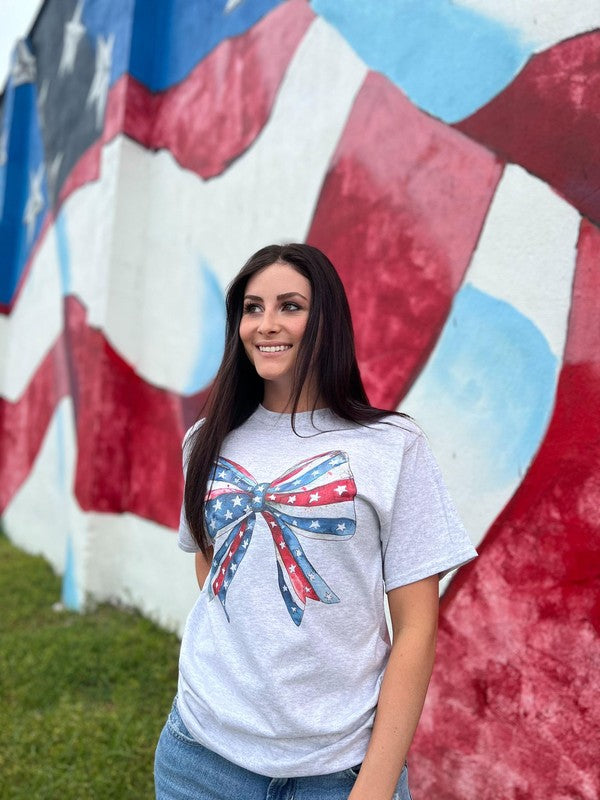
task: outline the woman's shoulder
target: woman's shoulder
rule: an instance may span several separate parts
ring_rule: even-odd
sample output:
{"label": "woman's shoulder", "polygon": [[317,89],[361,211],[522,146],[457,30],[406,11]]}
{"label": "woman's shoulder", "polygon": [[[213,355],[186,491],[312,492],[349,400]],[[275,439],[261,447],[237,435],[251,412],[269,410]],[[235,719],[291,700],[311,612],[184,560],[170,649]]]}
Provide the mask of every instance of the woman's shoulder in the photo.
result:
{"label": "woman's shoulder", "polygon": [[410,417],[400,414],[389,413],[384,416],[375,422],[369,423],[368,430],[373,432],[380,441],[385,441],[398,446],[402,445],[404,449],[408,449],[416,441],[425,436],[424,432],[418,424]]}

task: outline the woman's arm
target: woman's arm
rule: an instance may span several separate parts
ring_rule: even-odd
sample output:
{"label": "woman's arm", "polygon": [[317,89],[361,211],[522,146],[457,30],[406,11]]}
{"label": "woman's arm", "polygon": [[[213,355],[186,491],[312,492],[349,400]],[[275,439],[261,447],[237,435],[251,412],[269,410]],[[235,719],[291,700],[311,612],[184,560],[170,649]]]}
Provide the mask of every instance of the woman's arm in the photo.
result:
{"label": "woman's arm", "polygon": [[366,756],[348,800],[391,800],[402,769],[421,714],[433,666],[437,631],[439,582],[438,575],[389,591],[388,597],[393,633],[393,644],[381,687],[373,729]]}
{"label": "woman's arm", "polygon": [[195,567],[196,575],[199,587],[202,589],[205,582],[206,578],[210,571],[212,558],[212,547],[208,557],[208,559],[201,551],[195,552]]}

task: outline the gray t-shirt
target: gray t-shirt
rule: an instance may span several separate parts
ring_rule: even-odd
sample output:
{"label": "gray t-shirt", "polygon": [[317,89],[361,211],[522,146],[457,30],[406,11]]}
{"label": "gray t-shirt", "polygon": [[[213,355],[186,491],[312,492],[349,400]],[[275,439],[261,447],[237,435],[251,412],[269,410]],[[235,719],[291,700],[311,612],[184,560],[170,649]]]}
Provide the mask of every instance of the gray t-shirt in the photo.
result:
{"label": "gray t-shirt", "polygon": [[[204,518],[214,542],[213,568],[188,618],[182,640],[177,704],[186,727],[201,744],[237,764],[270,777],[296,777],[334,772],[362,762],[369,741],[379,690],[391,645],[384,614],[384,592],[459,566],[477,555],[455,511],[424,435],[412,421],[392,416],[366,427],[344,421],[326,410],[296,415],[296,436],[289,417],[259,407],[249,420],[226,437],[216,467]],[[198,550],[182,515],[178,544],[186,551]]]}

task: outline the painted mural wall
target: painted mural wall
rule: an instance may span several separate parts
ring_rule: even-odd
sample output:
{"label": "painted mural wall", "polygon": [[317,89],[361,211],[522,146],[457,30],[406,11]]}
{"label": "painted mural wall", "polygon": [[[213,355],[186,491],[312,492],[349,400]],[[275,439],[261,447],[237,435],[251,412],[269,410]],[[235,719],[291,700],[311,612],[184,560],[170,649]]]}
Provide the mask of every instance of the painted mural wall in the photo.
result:
{"label": "painted mural wall", "polygon": [[182,492],[180,442],[216,372],[223,343],[225,286],[253,250],[272,241],[307,241],[324,249],[339,269],[351,300],[362,372],[373,404],[408,410],[427,432],[480,556],[444,588],[437,667],[413,749],[414,796],[442,800],[596,800],[600,795],[600,638],[600,8],[596,0],[515,3],[510,0],[285,0],[46,0],[29,37],[16,45],[0,112],[0,509],[6,533],[25,550],[45,555],[63,578],[63,603],[75,609],[109,598],[133,604],[168,628],[180,630],[197,591],[191,561],[174,544]]}

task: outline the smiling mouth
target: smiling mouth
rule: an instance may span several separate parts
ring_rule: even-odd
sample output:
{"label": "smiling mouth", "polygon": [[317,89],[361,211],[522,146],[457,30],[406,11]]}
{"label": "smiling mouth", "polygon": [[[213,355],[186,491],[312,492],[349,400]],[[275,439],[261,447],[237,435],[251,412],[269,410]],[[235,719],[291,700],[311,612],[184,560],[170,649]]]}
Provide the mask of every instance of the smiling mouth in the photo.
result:
{"label": "smiling mouth", "polygon": [[291,349],[292,345],[278,345],[272,346],[258,345],[259,352],[267,353],[282,352]]}

